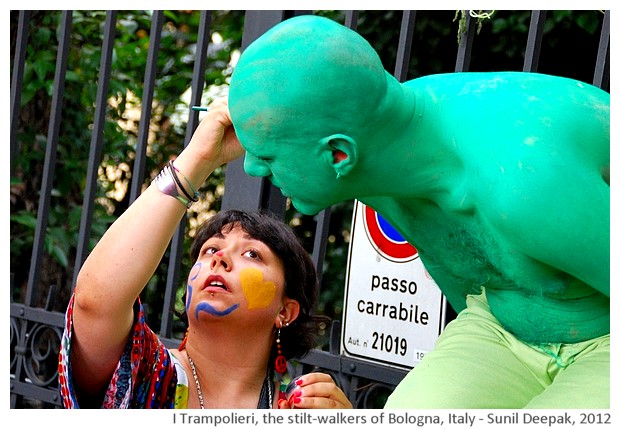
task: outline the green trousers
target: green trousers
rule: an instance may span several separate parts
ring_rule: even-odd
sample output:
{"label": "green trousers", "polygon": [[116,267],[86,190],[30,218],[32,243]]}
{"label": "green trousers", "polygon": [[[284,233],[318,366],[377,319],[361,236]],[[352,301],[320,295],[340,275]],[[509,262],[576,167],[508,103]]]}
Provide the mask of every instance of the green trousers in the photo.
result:
{"label": "green trousers", "polygon": [[484,294],[467,297],[467,308],[460,313],[457,318],[448,324],[438,339],[435,346],[401,382],[388,399],[385,408],[400,409],[517,409],[526,408],[549,409],[601,409],[610,407],[610,334],[601,337],[573,344],[555,344],[533,345],[522,342],[504,329],[493,316]]}

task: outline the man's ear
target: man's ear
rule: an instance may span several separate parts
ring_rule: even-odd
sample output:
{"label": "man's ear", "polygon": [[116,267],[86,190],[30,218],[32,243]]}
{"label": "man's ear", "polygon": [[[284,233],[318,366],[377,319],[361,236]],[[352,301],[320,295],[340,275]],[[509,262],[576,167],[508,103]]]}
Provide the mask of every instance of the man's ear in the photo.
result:
{"label": "man's ear", "polygon": [[357,144],[353,138],[343,134],[334,134],[320,139],[321,149],[327,162],[334,170],[337,177],[341,177],[347,175],[356,165],[358,158],[358,151]]}

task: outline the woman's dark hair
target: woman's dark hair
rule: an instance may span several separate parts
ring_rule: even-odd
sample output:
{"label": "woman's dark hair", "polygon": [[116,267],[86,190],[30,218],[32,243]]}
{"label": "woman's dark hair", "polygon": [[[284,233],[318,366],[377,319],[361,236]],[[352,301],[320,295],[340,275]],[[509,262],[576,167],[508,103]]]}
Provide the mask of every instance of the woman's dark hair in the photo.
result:
{"label": "woman's dark hair", "polygon": [[[300,311],[296,320],[287,327],[281,327],[281,338],[282,354],[288,359],[303,357],[310,350],[316,346],[319,324],[329,319],[313,314],[318,297],[319,288],[316,269],[311,258],[292,229],[273,214],[266,211],[253,212],[234,210],[226,210],[218,213],[206,221],[199,229],[190,250],[190,256],[193,264],[197,259],[202,245],[210,238],[216,235],[229,232],[233,227],[241,227],[249,236],[266,244],[281,261],[284,268],[284,295],[299,302]],[[272,368],[276,353],[275,341],[272,347],[270,363]],[[182,314],[181,318],[187,322],[186,314]]]}

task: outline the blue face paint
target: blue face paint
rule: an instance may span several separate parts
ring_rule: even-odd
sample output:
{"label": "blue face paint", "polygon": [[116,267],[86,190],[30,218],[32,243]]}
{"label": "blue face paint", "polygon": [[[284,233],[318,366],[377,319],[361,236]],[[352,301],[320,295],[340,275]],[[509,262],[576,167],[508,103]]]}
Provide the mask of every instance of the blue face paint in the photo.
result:
{"label": "blue face paint", "polygon": [[[203,311],[210,314],[217,316],[224,316],[229,314],[237,308],[239,307],[239,304],[235,304],[228,308],[220,311],[215,308],[210,304],[205,302],[201,302],[196,306],[195,315],[198,319],[199,312]],[[202,263],[198,262],[192,267],[188,281],[188,288],[186,304],[186,311],[188,311],[191,302],[193,289],[193,281],[198,277],[202,267]]]}
{"label": "blue face paint", "polygon": [[216,309],[210,304],[205,302],[200,302],[196,307],[196,318],[198,318],[199,312],[204,311],[210,314],[217,316],[224,316],[230,313],[240,306],[239,304],[235,304],[230,307],[226,309],[221,311]]}
{"label": "blue face paint", "polygon": [[[202,263],[200,262],[196,262],[198,263],[195,263],[191,270],[187,285],[188,285],[187,297],[186,302],[186,311],[189,311],[189,306],[191,302],[193,288],[193,284],[192,281],[196,279],[198,276],[200,272],[202,267]],[[195,274],[192,275],[192,274],[195,270]]]}
{"label": "blue face paint", "polygon": [[[193,276],[190,276],[189,280],[191,281],[195,280],[198,276],[200,272],[202,267],[202,263],[200,262],[196,262],[192,268],[192,273],[197,267],[197,270],[195,274]],[[190,274],[191,275],[191,271]]]}

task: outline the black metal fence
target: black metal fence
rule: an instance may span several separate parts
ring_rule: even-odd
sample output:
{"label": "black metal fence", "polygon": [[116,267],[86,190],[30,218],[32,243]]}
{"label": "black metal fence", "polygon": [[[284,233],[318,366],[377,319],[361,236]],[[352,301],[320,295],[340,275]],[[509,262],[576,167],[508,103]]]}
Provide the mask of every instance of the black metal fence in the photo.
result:
{"label": "black metal fence", "polygon": [[[72,11],[63,11],[58,36],[59,41],[45,154],[41,161],[42,176],[30,267],[26,290],[21,301],[10,303],[10,336],[11,346],[10,385],[11,408],[59,408],[57,358],[65,313],[52,310],[56,292],[54,285],[40,286],[40,268],[45,249],[44,243],[50,208],[56,162],[59,130],[63,120],[62,105],[67,68],[67,56],[72,28]],[[405,375],[407,371],[346,356],[340,353],[339,324],[334,322],[328,350],[314,350],[301,361],[300,371],[319,369],[330,373],[358,408],[381,407],[381,401]],[[83,191],[83,207],[76,253],[75,273],[79,269],[89,250],[98,165],[104,145],[103,128],[117,16],[116,11],[107,11],[100,54],[101,58],[98,87],[87,175]],[[223,195],[222,208],[250,209],[266,208],[283,216],[287,200],[267,180],[248,177],[243,171],[242,160],[230,164],[226,169],[225,187],[236,191]],[[153,14],[148,58],[146,63],[141,121],[131,183],[132,200],[136,198],[144,180],[146,134],[150,116],[159,39],[163,21],[163,13],[156,10]],[[11,177],[16,160],[20,157],[17,133],[29,33],[30,11],[20,11],[11,42],[13,48],[10,106],[10,141]],[[402,15],[400,29],[386,29],[399,33],[394,74],[401,81],[406,80],[408,67],[412,57],[417,11],[394,11]],[[547,11],[531,11],[527,38],[522,40],[523,72],[538,72]],[[599,11],[601,20],[598,46],[591,67],[593,84],[609,92],[610,11]],[[284,19],[311,11],[252,11],[246,11],[242,49],[268,29]],[[192,105],[200,105],[204,82],[206,55],[209,36],[210,12],[202,11],[192,84]],[[480,14],[462,13],[462,23],[453,72],[469,71],[477,33],[476,27]],[[172,309],[186,232],[182,222],[172,240],[163,308]],[[317,216],[313,255],[318,271],[322,270],[331,211],[327,209]],[[164,311],[158,331],[167,345],[177,345],[178,341],[170,337],[172,329],[172,310]],[[344,24],[356,30],[361,11],[346,11]],[[193,130],[197,125],[198,115],[189,115],[187,130]],[[580,58],[568,58],[567,64],[584,61]],[[11,298],[13,294],[13,267],[11,267]],[[47,289],[47,300],[40,298]]]}

